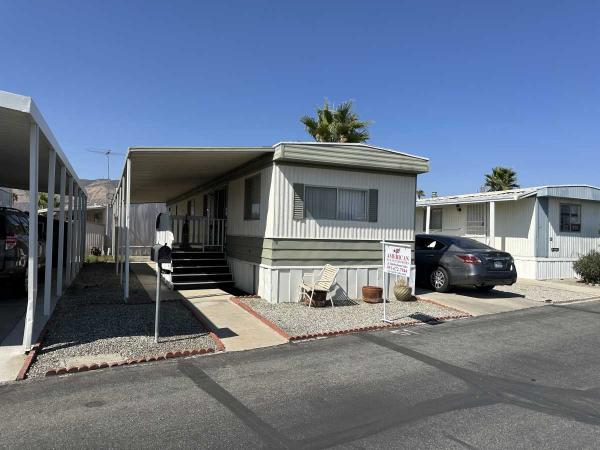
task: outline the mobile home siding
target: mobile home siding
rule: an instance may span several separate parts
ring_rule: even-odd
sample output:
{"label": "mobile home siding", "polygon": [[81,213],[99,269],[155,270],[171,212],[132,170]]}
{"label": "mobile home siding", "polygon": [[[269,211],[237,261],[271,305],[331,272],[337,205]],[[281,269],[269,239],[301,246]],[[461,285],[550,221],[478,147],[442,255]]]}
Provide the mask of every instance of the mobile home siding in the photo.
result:
{"label": "mobile home siding", "polygon": [[496,202],[496,235],[495,242],[490,243],[492,247],[511,253],[514,256],[523,256],[525,257],[534,256],[535,248],[535,221],[533,220],[535,208],[535,198],[528,198],[517,201]]}
{"label": "mobile home siding", "polygon": [[[231,181],[228,186],[227,202],[228,206],[227,211],[227,234],[238,236],[258,236],[262,237],[268,234],[267,231],[268,215],[271,214],[270,199],[271,183],[273,167],[270,166],[259,171]],[[261,177],[260,196],[260,219],[256,220],[244,220],[244,182],[246,178],[254,176],[259,173]]]}
{"label": "mobile home siding", "polygon": [[[495,242],[491,242],[489,235],[489,206],[485,203],[486,235],[467,235],[467,204],[461,204],[460,209],[455,205],[432,206],[432,209],[442,208],[442,230],[431,230],[432,233],[460,236],[467,236],[501,250],[507,251],[517,256],[534,256],[534,247],[533,238],[535,231],[532,219],[534,214],[535,204],[535,199],[526,198],[518,201],[496,202],[496,221]],[[424,207],[419,207],[417,211],[417,217],[423,216]],[[418,224],[422,226],[423,221],[421,217]]]}
{"label": "mobile home siding", "polygon": [[[310,239],[359,240],[391,240],[412,242],[414,238],[415,182],[415,175],[373,173],[325,168],[316,168],[297,165],[278,164],[273,167],[272,203],[270,226],[267,227],[267,237],[278,238]],[[293,218],[294,197],[293,188],[294,183],[319,186],[346,187],[358,189],[378,189],[378,222],[369,222],[329,220],[318,220],[307,218],[298,221]]]}
{"label": "mobile home siding", "polygon": [[[592,250],[600,250],[600,203],[592,201],[578,200],[570,198],[569,199],[549,198],[549,225],[550,251],[548,256],[551,258],[576,258],[587,253]],[[565,203],[581,205],[581,232],[560,232],[560,205]]]}

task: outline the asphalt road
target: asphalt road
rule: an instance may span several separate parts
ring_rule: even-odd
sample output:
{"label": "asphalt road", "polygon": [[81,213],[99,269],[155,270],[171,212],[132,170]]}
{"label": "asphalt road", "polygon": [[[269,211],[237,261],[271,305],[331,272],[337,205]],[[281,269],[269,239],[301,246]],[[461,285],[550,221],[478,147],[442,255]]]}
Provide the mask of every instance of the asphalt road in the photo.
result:
{"label": "asphalt road", "polygon": [[65,377],[0,386],[0,447],[37,448],[262,448],[514,448],[598,448],[600,437],[600,302],[557,306],[553,305],[402,330],[350,335],[245,352],[209,356],[79,374]]}

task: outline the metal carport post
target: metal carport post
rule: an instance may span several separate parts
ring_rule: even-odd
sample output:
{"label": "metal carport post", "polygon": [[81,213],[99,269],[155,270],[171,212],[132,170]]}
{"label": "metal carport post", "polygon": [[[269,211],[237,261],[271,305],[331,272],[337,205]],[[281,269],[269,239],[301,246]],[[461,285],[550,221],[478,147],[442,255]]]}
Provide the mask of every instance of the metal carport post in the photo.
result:
{"label": "metal carport post", "polygon": [[37,282],[38,260],[38,228],[37,224],[38,206],[38,175],[39,153],[39,128],[36,122],[32,122],[30,126],[29,147],[29,222],[28,245],[28,280],[27,284],[28,294],[28,301],[26,313],[23,346],[27,352],[31,347],[38,288]]}

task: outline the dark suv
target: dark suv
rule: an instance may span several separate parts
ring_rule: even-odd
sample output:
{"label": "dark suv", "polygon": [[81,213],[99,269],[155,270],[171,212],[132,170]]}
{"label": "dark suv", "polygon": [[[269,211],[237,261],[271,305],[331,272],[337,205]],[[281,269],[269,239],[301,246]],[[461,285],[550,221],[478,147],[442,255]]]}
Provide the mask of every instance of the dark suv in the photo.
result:
{"label": "dark suv", "polygon": [[[4,279],[8,278],[17,280],[22,287],[26,288],[26,283],[28,260],[28,247],[29,219],[28,214],[19,210],[12,208],[0,207],[0,279]],[[42,219],[38,217],[38,270],[44,266],[45,234],[45,225]]]}
{"label": "dark suv", "polygon": [[416,236],[415,253],[417,280],[430,284],[433,289],[439,292],[446,292],[453,286],[473,286],[480,290],[491,290],[497,285],[513,285],[517,279],[517,273],[512,256],[506,252],[499,251],[475,240],[463,237],[427,234],[420,234]]}

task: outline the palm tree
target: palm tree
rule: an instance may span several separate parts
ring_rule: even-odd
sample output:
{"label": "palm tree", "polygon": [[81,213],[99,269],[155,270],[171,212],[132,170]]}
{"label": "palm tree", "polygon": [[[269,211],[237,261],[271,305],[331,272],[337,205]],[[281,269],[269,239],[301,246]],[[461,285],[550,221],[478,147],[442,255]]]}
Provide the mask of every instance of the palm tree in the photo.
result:
{"label": "palm tree", "polygon": [[518,188],[516,172],[510,168],[497,166],[493,168],[491,174],[485,174],[485,187],[490,191],[503,191]]}
{"label": "palm tree", "polygon": [[300,120],[305,126],[308,133],[318,142],[336,142],[359,143],[366,142],[369,138],[369,133],[367,129],[371,122],[367,121],[360,121],[357,114],[352,111],[352,101],[348,101],[344,102],[334,109],[330,109],[329,103],[326,99],[322,108],[318,108],[316,117],[307,116],[303,116]]}
{"label": "palm tree", "polygon": [[421,199],[422,198],[426,195],[424,190],[420,189],[419,188],[416,192],[417,199]]}
{"label": "palm tree", "polygon": [[[46,193],[40,192],[38,198],[38,209],[46,209],[48,206],[48,194]],[[60,204],[59,200],[58,200],[55,195],[54,200],[54,207],[57,208]]]}

